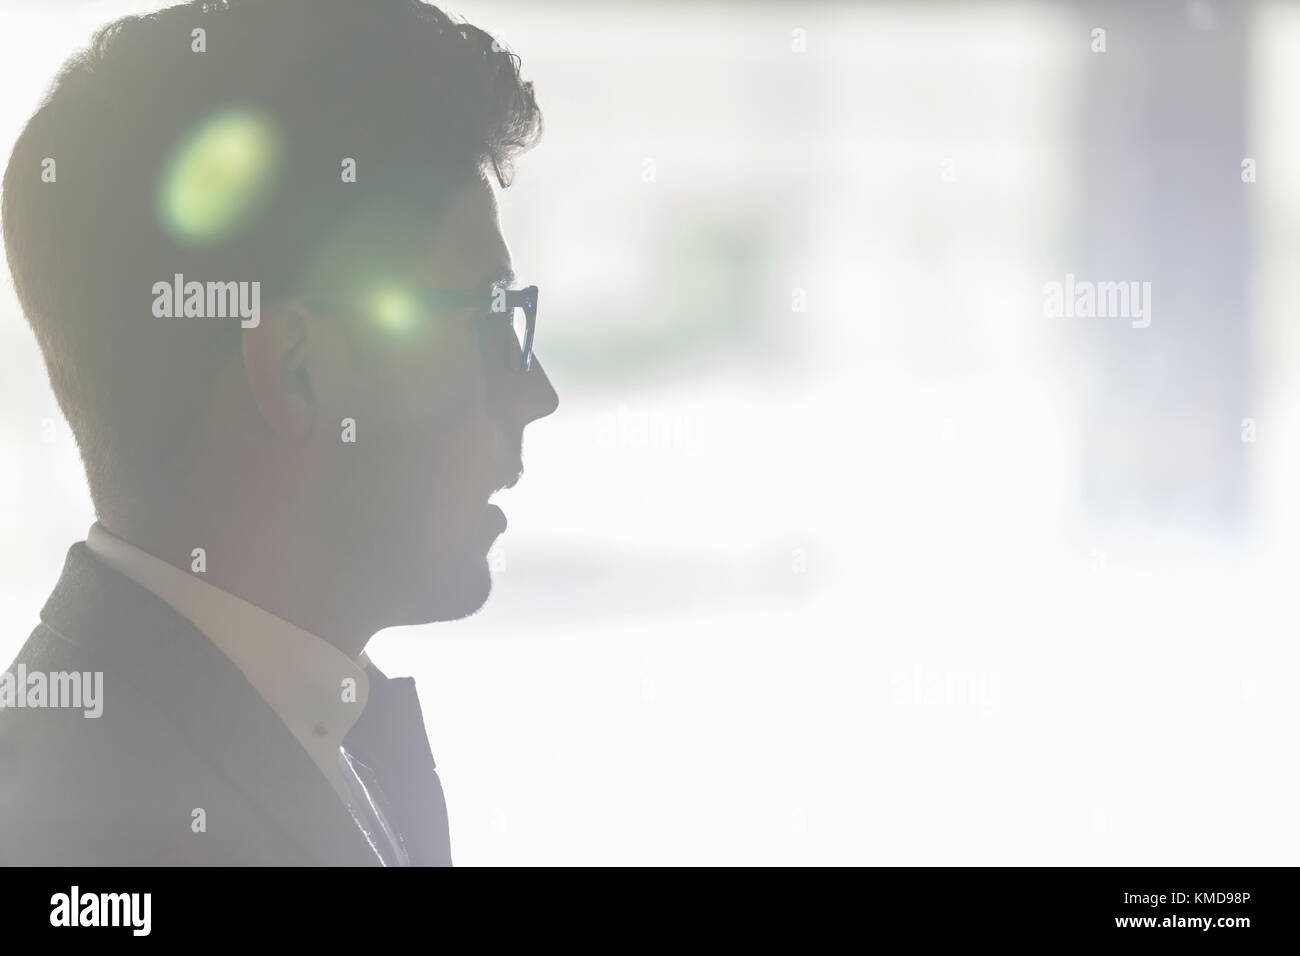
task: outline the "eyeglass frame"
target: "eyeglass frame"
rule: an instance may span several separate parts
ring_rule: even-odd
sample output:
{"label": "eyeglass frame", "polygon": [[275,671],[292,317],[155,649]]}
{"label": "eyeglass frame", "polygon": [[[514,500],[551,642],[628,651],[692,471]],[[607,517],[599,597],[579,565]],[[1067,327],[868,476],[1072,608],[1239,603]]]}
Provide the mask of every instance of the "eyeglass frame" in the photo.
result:
{"label": "eyeglass frame", "polygon": [[[490,311],[496,314],[513,315],[514,309],[523,307],[526,319],[524,343],[520,343],[521,357],[519,368],[507,363],[508,369],[518,375],[531,371],[537,316],[538,286],[532,285],[519,290],[503,289],[498,283],[489,288],[474,290],[455,290],[435,288],[422,288],[414,292],[414,297],[423,305],[429,308],[476,308],[482,305],[485,297],[491,300]],[[506,346],[513,339],[517,341],[512,325],[508,324],[506,328]],[[498,294],[504,292],[503,308],[497,309]]]}
{"label": "eyeglass frame", "polygon": [[[514,308],[524,308],[526,322],[524,342],[520,343],[521,357],[519,368],[508,366],[514,373],[521,374],[531,370],[537,315],[538,286],[532,285],[518,290],[504,289],[497,285],[487,290],[472,291],[437,289],[421,289],[415,294],[421,303],[431,308],[473,308],[481,305],[485,296],[492,300],[491,311],[497,314],[513,315]],[[506,331],[508,347],[510,338],[515,338],[512,326],[508,325]],[[503,308],[497,309],[498,295],[504,293]]]}

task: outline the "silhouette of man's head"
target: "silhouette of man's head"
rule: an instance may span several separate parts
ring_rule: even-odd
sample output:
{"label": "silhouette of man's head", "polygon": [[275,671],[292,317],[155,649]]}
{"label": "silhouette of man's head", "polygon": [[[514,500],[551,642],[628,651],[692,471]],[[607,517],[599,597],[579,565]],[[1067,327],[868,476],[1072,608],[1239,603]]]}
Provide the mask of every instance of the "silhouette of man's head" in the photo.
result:
{"label": "silhouette of man's head", "polygon": [[[480,608],[490,589],[486,553],[504,524],[487,497],[520,475],[523,428],[556,408],[556,394],[539,363],[520,373],[506,364],[510,315],[491,310],[493,285],[511,279],[513,263],[499,226],[494,190],[509,185],[512,158],[540,135],[541,114],[516,58],[485,33],[417,0],[233,0],[184,5],[112,23],[68,63],[18,140],[4,177],[3,234],[16,289],[45,357],[52,387],[77,439],[100,522],[181,567],[202,546],[212,580],[322,633],[458,617]],[[433,302],[426,290],[481,291],[481,306]]]}

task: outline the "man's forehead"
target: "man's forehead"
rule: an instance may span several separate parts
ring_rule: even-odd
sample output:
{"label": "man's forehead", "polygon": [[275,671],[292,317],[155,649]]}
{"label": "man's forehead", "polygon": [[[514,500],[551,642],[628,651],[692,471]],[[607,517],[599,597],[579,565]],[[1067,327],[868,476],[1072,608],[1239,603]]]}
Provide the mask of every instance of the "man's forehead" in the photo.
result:
{"label": "man's forehead", "polygon": [[446,288],[470,288],[489,287],[495,282],[513,280],[511,256],[500,227],[499,212],[493,187],[483,179],[460,186],[450,200],[436,226],[427,263],[427,271],[433,285]]}

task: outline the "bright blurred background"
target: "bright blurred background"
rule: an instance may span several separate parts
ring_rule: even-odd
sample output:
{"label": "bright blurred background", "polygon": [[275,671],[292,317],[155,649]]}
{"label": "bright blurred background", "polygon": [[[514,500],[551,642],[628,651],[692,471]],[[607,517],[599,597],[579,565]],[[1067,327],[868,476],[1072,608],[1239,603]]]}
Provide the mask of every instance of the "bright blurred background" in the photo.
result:
{"label": "bright blurred background", "polygon": [[[502,199],[503,222],[521,279],[542,286],[537,348],[561,394],[560,413],[528,429],[523,482],[501,498],[512,524],[494,555],[496,593],[482,613],[462,623],[384,631],[369,652],[383,670],[415,676],[449,805],[457,864],[1283,864],[1300,852],[1294,599],[1300,529],[1300,329],[1293,320],[1300,233],[1300,5],[1280,2],[745,4],[466,2],[448,8],[504,39],[536,83],[548,130]],[[79,459],[6,276],[0,298],[0,650],[8,661],[30,631],[69,547],[93,521]],[[6,0],[0,43],[0,146],[7,151],[64,58],[106,20],[159,3]],[[1043,286],[1069,274],[1092,281],[1150,281],[1152,323],[1045,316]]]}

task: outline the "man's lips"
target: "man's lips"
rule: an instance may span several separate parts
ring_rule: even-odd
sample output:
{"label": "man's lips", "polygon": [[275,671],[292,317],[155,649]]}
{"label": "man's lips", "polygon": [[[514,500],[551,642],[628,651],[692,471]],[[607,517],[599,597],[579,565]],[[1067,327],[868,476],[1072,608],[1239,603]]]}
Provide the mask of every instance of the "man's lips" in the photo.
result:
{"label": "man's lips", "polygon": [[521,478],[523,473],[523,467],[521,462],[517,462],[515,466],[504,472],[502,477],[497,484],[497,490],[507,490],[513,488]]}
{"label": "man's lips", "polygon": [[[489,501],[485,509],[485,525],[491,529],[494,536],[499,535],[506,530],[508,523],[504,513],[500,507]],[[518,482],[522,476],[523,469],[522,464],[518,464],[514,467],[504,472],[501,480],[497,482],[495,493],[513,488]]]}

